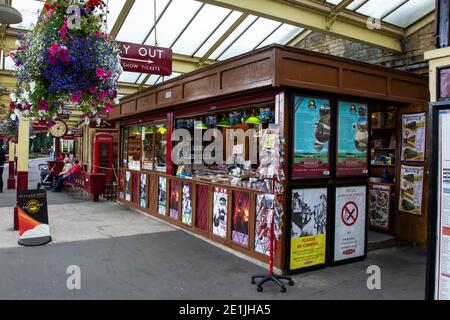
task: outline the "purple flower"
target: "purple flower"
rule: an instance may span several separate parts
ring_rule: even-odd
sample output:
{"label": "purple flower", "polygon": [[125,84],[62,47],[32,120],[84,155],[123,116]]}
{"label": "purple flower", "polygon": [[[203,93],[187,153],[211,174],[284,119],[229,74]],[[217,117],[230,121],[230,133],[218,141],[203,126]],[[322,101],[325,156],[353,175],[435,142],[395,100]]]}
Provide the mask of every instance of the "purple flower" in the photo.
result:
{"label": "purple flower", "polygon": [[42,111],[47,111],[49,107],[49,105],[47,101],[43,100],[42,100],[37,104],[37,108]]}
{"label": "purple flower", "polygon": [[90,94],[95,94],[97,92],[97,88],[95,87],[89,87],[89,89],[88,89]]}
{"label": "purple flower", "polygon": [[97,67],[96,72],[97,77],[103,77],[105,76],[105,72],[102,68],[98,68]]}
{"label": "purple flower", "polygon": [[11,101],[10,104],[10,110],[12,111],[16,108],[15,103]]}
{"label": "purple flower", "polygon": [[81,98],[83,94],[81,90],[79,90],[77,91],[72,94],[71,101],[74,103],[78,103]]}
{"label": "purple flower", "polygon": [[104,110],[108,113],[112,112],[114,108],[114,106],[112,104],[108,103],[105,104],[105,108]]}

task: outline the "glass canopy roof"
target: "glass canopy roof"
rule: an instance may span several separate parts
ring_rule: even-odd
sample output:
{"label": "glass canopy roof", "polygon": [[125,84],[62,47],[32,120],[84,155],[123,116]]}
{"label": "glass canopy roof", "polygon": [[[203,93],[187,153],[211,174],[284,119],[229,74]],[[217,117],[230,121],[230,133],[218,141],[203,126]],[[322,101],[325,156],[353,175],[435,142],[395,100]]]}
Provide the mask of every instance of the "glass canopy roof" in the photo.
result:
{"label": "glass canopy roof", "polygon": [[[282,44],[287,44],[304,30],[298,27],[251,15],[247,15],[234,31],[214,50],[210,52],[216,43],[232,25],[240,19],[243,13],[193,0],[157,0],[156,15],[157,21],[155,29],[153,0],[136,0],[116,36],[116,40],[154,45],[156,40],[159,46],[171,48],[177,54],[199,58],[205,57],[205,54],[210,53],[208,59],[217,60],[224,60],[265,46],[273,43]],[[434,0],[354,0],[345,9],[380,19],[386,22],[405,28],[434,10]],[[43,5],[43,0],[12,0],[12,6],[19,10],[23,16],[23,23],[12,26],[21,29],[30,29],[37,20]],[[125,72],[118,81],[129,83],[153,85],[181,75],[175,72],[169,77],[162,77],[154,75],[149,76],[142,74]],[[108,31],[112,30],[127,0],[108,0],[108,7],[109,12],[107,24]],[[9,58],[5,57],[2,68],[11,69],[13,65]],[[338,5],[342,0],[327,0],[328,4]]]}

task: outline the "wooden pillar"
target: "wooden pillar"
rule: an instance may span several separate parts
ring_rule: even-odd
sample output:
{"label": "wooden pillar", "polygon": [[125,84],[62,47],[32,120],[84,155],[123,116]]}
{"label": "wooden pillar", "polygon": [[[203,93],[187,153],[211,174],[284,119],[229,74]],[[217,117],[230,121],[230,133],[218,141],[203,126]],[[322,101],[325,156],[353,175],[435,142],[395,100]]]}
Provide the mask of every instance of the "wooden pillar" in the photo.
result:
{"label": "wooden pillar", "polygon": [[10,189],[15,189],[16,185],[15,180],[15,144],[12,142],[10,142],[9,145],[9,173],[7,183],[7,189],[12,190]]}
{"label": "wooden pillar", "polygon": [[[19,135],[17,147],[17,159],[18,157],[17,166],[17,194],[22,191],[28,190],[28,172],[29,152],[29,148],[30,120],[25,118],[19,120]],[[14,230],[19,230],[18,215],[18,206],[16,205],[14,212]]]}
{"label": "wooden pillar", "polygon": [[172,155],[172,133],[174,129],[174,118],[173,113],[168,113],[167,116],[167,133],[166,137],[167,141],[166,146],[166,174],[170,176],[174,175],[173,174]]}
{"label": "wooden pillar", "polygon": [[59,161],[60,156],[61,152],[61,138],[55,138],[55,146],[54,159],[55,161]]}

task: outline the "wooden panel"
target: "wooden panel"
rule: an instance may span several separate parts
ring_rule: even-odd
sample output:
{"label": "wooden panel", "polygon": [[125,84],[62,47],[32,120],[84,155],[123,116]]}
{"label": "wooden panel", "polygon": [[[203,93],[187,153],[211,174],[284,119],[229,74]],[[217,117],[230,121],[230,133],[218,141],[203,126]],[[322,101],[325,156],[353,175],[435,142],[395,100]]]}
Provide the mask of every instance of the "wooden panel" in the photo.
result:
{"label": "wooden panel", "polygon": [[391,79],[391,94],[395,96],[409,98],[423,99],[423,98],[428,96],[429,92],[429,87],[419,83],[396,79]]}
{"label": "wooden panel", "polygon": [[130,101],[121,105],[121,113],[122,115],[127,114],[134,113],[136,110],[136,102],[137,101],[134,100]]}
{"label": "wooden panel", "polygon": [[156,95],[153,93],[149,95],[138,99],[137,100],[137,110],[140,111],[148,111],[154,109],[156,105]]}
{"label": "wooden panel", "polygon": [[150,175],[149,192],[149,207],[151,214],[156,215],[157,215],[158,201],[158,177],[154,175]]}
{"label": "wooden panel", "polygon": [[339,70],[337,67],[324,64],[319,64],[306,61],[302,61],[293,59],[286,58],[282,60],[281,72],[286,79],[299,82],[312,83],[322,85],[338,87],[339,83]]}
{"label": "wooden panel", "polygon": [[229,90],[234,88],[245,89],[245,87],[251,88],[252,84],[257,85],[262,82],[264,82],[271,79],[272,75],[272,67],[271,58],[266,59],[257,61],[231,69],[222,72],[222,90]]}
{"label": "wooden panel", "polygon": [[132,175],[132,186],[133,184],[132,191],[132,201],[137,205],[139,205],[140,201],[139,202],[140,196],[140,174],[138,173],[133,172]]}
{"label": "wooden panel", "polygon": [[208,185],[206,185],[198,184],[196,190],[196,213],[195,226],[200,229],[206,232],[208,231],[208,207],[209,209],[208,202]]}
{"label": "wooden panel", "polygon": [[179,100],[181,100],[182,96],[182,89],[181,85],[177,85],[164,90],[160,91],[157,92],[157,105],[170,103]]}
{"label": "wooden panel", "polygon": [[217,73],[210,75],[191,81],[186,82],[184,85],[184,98],[189,99],[189,98],[205,96],[211,95],[211,94],[220,90],[220,84],[219,77]]}
{"label": "wooden panel", "polygon": [[342,73],[342,86],[347,89],[362,91],[380,94],[387,95],[388,81],[386,77],[353,70],[348,69],[344,69]]}

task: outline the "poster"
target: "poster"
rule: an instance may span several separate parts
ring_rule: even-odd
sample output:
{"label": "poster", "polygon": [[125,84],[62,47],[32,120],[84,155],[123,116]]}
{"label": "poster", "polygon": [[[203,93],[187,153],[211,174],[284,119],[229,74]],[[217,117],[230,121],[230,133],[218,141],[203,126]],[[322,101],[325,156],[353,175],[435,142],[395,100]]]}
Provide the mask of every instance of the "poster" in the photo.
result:
{"label": "poster", "polygon": [[119,171],[119,175],[118,190],[118,197],[121,199],[125,199],[125,175],[123,171]]}
{"label": "poster", "polygon": [[424,161],[425,150],[426,140],[426,113],[419,113],[415,114],[402,114],[402,140],[401,161]]}
{"label": "poster", "polygon": [[365,256],[366,242],[366,186],[351,186],[347,187],[336,187],[335,225],[334,248],[334,261],[336,262]]}
{"label": "poster", "polygon": [[222,238],[226,238],[227,234],[227,224],[228,198],[227,189],[215,187],[214,190],[213,214],[213,234]]}
{"label": "poster", "polygon": [[366,175],[368,172],[368,143],[369,139],[368,124],[368,109],[367,105],[340,101],[338,108],[338,144],[336,170],[336,176],[343,176]]}
{"label": "poster", "polygon": [[147,178],[146,174],[141,174],[140,177],[140,206],[143,208],[147,208]]}
{"label": "poster", "polygon": [[450,146],[450,112],[446,111],[441,111],[439,115],[439,154],[438,169],[439,175],[438,182],[437,209],[438,207],[437,222],[437,241],[436,250],[435,295],[435,300],[450,300]]}
{"label": "poster", "polygon": [[292,191],[292,218],[291,222],[292,226],[291,231],[290,269],[293,270],[324,264],[326,259],[326,240],[327,218],[328,207],[327,204],[328,193],[327,188],[315,188],[313,189],[297,189]]}
{"label": "poster", "polygon": [[45,190],[26,190],[17,193],[19,228],[19,244],[26,246],[36,246],[43,245],[51,241],[50,231],[48,217],[47,196]]}
{"label": "poster", "polygon": [[329,175],[329,144],[331,125],[331,114],[330,103],[329,99],[312,98],[296,96],[294,101],[295,105],[294,126],[294,148],[293,177],[321,177]]}
{"label": "poster", "polygon": [[371,184],[369,190],[369,218],[370,226],[373,227],[385,230],[389,230],[390,219],[391,203],[391,186],[387,185],[377,184]]}
{"label": "poster", "polygon": [[193,213],[192,206],[192,185],[189,183],[183,183],[182,192],[182,223],[187,225],[192,226],[192,217]]}
{"label": "poster", "polygon": [[166,201],[167,203],[166,194],[166,181],[167,181],[165,177],[159,177],[158,182],[158,213],[162,215],[166,215]]}
{"label": "poster", "polygon": [[399,210],[409,213],[417,215],[422,215],[423,182],[424,167],[420,167],[401,165],[400,189]]}
{"label": "poster", "polygon": [[125,200],[127,201],[131,201],[131,192],[132,188],[131,179],[131,173],[130,171],[126,171],[125,176]]}
{"label": "poster", "polygon": [[237,244],[246,247],[248,246],[248,226],[249,222],[250,202],[250,194],[245,192],[233,191],[233,209],[232,232],[232,241]]}
{"label": "poster", "polygon": [[178,181],[172,181],[171,185],[170,200],[169,213],[169,217],[175,220],[178,220],[178,214],[179,216],[178,209],[179,200],[180,192],[179,190],[180,186],[180,182]]}
{"label": "poster", "polygon": [[271,194],[263,194],[257,195],[256,202],[256,214],[255,237],[255,251],[263,254],[269,256],[270,254],[270,235],[271,221],[274,209],[275,195]]}

